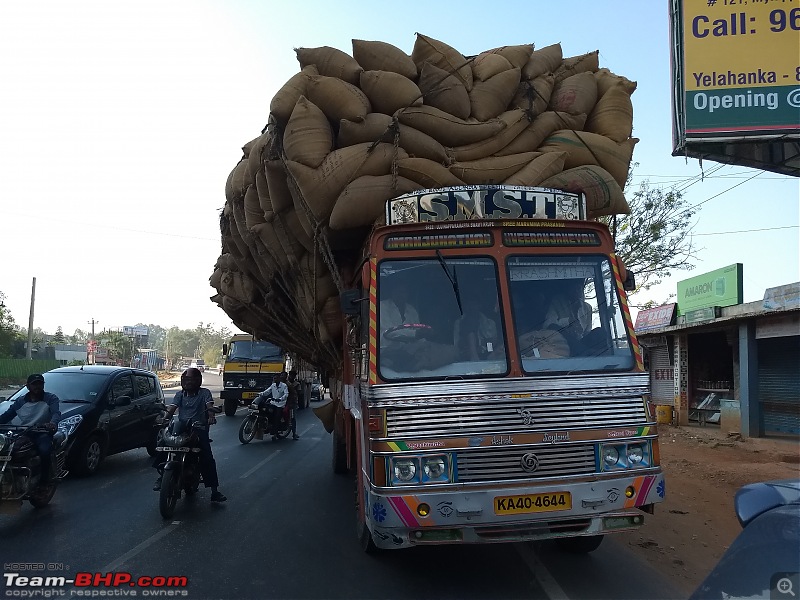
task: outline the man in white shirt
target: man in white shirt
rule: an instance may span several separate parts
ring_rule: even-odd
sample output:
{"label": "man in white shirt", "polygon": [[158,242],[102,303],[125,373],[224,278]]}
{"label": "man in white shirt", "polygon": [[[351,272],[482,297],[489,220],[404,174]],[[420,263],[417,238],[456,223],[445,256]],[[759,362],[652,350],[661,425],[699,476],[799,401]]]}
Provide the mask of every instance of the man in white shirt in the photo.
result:
{"label": "man in white shirt", "polygon": [[273,407],[270,413],[270,419],[272,439],[276,440],[277,425],[280,413],[285,406],[289,395],[288,385],[282,381],[281,373],[276,373],[273,378],[273,384],[259,396],[271,397],[269,404]]}

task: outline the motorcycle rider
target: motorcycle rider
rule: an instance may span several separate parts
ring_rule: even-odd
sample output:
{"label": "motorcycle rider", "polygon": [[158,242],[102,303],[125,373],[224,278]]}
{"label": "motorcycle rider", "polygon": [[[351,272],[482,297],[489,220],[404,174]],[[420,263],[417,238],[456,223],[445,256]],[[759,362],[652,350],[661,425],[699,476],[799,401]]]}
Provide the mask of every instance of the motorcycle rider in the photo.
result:
{"label": "motorcycle rider", "polygon": [[270,427],[273,441],[277,440],[277,430],[280,413],[285,406],[289,395],[288,386],[283,382],[283,373],[276,373],[273,378],[273,383],[269,388],[262,393],[265,398],[270,398],[269,403],[271,408],[269,416],[270,422]]}
{"label": "motorcycle rider", "polygon": [[[197,430],[200,450],[199,465],[204,485],[212,489],[211,502],[225,502],[228,498],[218,490],[218,477],[215,460],[212,451],[208,431],[209,426],[217,422],[214,413],[210,411],[214,405],[214,401],[210,391],[206,388],[201,387],[202,381],[202,373],[196,368],[188,368],[181,375],[181,390],[176,393],[172,402],[166,409],[166,420],[169,421],[177,409],[179,420],[186,422],[193,421],[205,424],[206,428]],[[163,473],[164,453],[158,453],[154,458],[154,467]],[[160,490],[162,478],[160,474],[154,486],[154,491]]]}
{"label": "motorcycle rider", "polygon": [[25,426],[44,424],[48,432],[30,432],[26,434],[33,442],[41,459],[41,484],[48,485],[52,480],[52,466],[53,434],[56,430],[60,418],[59,399],[55,394],[44,391],[44,378],[42,374],[32,374],[28,376],[26,385],[28,392],[17,399],[12,404],[0,417],[0,424],[9,423]]}

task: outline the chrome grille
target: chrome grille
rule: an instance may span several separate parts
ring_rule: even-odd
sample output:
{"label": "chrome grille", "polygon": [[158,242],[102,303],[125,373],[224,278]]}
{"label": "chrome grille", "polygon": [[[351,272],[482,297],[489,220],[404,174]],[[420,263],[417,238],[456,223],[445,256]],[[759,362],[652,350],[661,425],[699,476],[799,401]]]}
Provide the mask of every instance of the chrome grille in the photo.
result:
{"label": "chrome grille", "polygon": [[[509,446],[463,450],[456,453],[457,467],[457,482],[462,483],[470,483],[486,481],[511,480],[534,480],[542,478],[586,475],[595,473],[595,453],[593,444],[566,444],[543,446]],[[529,453],[534,453],[538,459],[538,468],[532,473],[524,471],[521,465],[522,457]]]}
{"label": "chrome grille", "polygon": [[615,398],[573,398],[523,398],[504,401],[483,402],[469,401],[443,403],[439,402],[423,403],[416,406],[395,406],[387,409],[387,438],[395,438],[433,436],[447,436],[490,435],[558,429],[569,429],[595,427],[628,427],[647,423],[647,418],[641,397]]}

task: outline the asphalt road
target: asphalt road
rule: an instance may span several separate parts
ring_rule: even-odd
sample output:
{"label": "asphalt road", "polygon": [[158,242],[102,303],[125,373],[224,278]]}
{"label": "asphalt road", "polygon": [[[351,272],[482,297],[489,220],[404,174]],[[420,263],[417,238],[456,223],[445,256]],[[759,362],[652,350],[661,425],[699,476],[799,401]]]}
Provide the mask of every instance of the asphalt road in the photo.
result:
{"label": "asphalt road", "polygon": [[[164,521],[158,511],[158,494],[151,489],[156,474],[144,449],[109,457],[92,478],[67,478],[58,489],[50,506],[37,510],[27,504],[14,514],[0,514],[0,556],[3,560],[2,597],[19,597],[40,587],[22,587],[12,573],[28,576],[62,576],[69,580],[114,572],[120,577],[187,577],[187,586],[156,589],[124,585],[93,588],[50,584],[54,596],[156,596],[220,599],[260,598],[381,599],[385,598],[454,599],[601,599],[682,598],[670,583],[622,545],[609,539],[591,556],[562,555],[550,543],[427,547],[367,556],[361,552],[355,536],[352,478],[333,474],[330,465],[331,438],[310,410],[298,411],[299,441],[254,441],[244,446],[237,441],[243,410],[233,417],[221,417],[211,433],[223,493],[230,499],[220,506],[209,503],[210,490],[202,489],[195,499],[179,501],[173,520]],[[204,384],[218,396],[218,376],[206,373]]]}

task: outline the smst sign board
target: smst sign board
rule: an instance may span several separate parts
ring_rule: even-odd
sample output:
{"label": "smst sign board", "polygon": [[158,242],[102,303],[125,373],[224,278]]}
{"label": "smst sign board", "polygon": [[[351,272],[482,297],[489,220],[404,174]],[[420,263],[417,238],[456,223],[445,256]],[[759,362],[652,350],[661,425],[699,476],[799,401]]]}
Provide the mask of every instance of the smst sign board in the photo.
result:
{"label": "smst sign board", "polygon": [[741,304],[743,300],[743,266],[740,262],[699,276],[678,282],[677,286],[678,312],[683,315],[690,311],[707,307],[718,306],[730,306]]}

